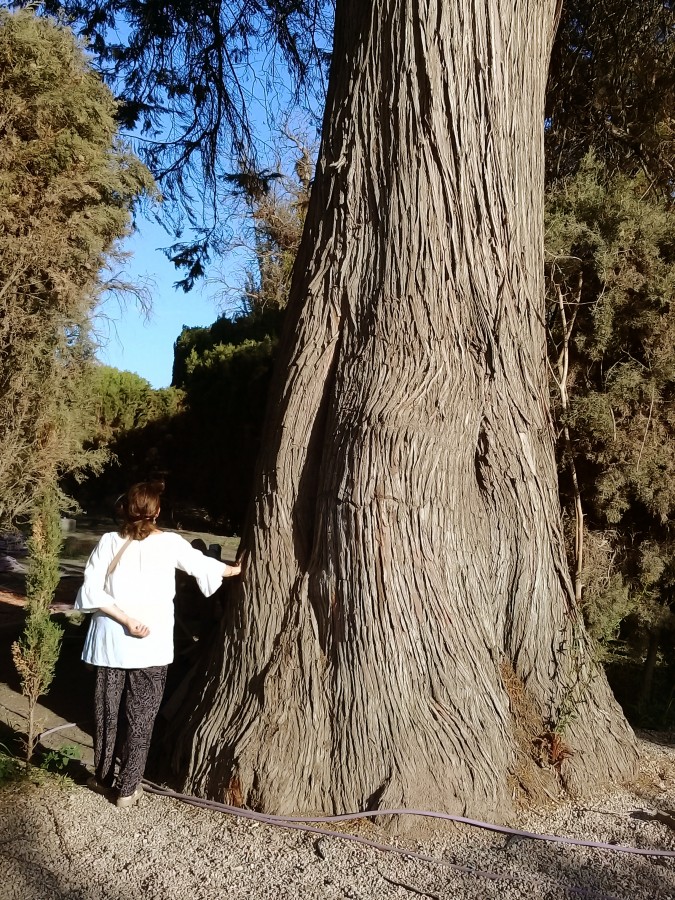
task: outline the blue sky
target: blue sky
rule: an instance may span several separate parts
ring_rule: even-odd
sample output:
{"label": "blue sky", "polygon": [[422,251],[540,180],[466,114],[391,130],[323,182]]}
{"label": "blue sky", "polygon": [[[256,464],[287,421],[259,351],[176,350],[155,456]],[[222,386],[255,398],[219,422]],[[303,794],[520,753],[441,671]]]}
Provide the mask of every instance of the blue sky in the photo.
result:
{"label": "blue sky", "polygon": [[[175,268],[160,249],[172,244],[176,238],[155,221],[150,210],[146,216],[139,210],[136,220],[136,231],[122,246],[122,250],[131,254],[125,265],[124,278],[137,283],[147,282],[152,296],[152,311],[149,316],[131,299],[122,306],[115,298],[104,299],[95,327],[99,348],[97,355],[102,363],[139,374],[155,388],[166,387],[171,383],[174,343],[184,326],[203,326],[212,324],[220,314],[238,311],[236,285],[245,283],[244,270],[251,253],[241,246],[216,260],[200,284],[187,294],[172,285],[186,273]],[[285,162],[290,167],[295,161],[298,151],[292,140],[279,137],[276,149],[272,146],[273,133],[281,134],[281,126],[274,127],[266,122],[258,104],[252,102],[252,115],[260,132],[269,143],[267,149],[272,157],[273,152],[290,154]],[[308,133],[307,141],[312,144],[311,129],[303,115],[286,121],[288,128],[301,136]],[[269,165],[274,168],[276,161],[269,160]]]}
{"label": "blue sky", "polygon": [[[125,266],[124,279],[139,283],[148,282],[152,297],[152,311],[149,317],[132,299],[122,306],[115,298],[104,299],[95,328],[100,347],[96,355],[103,363],[139,374],[157,388],[168,386],[171,381],[174,343],[184,326],[209,326],[223,313],[232,313],[239,310],[236,286],[245,283],[245,265],[251,265],[251,251],[242,244],[242,234],[233,234],[232,248],[226,257],[217,258],[203,280],[188,294],[172,285],[186,273],[175,268],[160,248],[171,245],[177,239],[154,220],[150,211],[146,216],[141,212],[137,213],[136,231],[120,248],[131,255]],[[292,139],[279,137],[275,152],[286,156],[281,161],[282,169],[290,170],[297,157],[297,148]],[[287,126],[311,145],[316,141],[306,120],[299,116]],[[271,128],[264,135],[271,142]],[[270,167],[276,168],[277,160],[270,161]],[[244,209],[240,206],[238,216],[244,216]],[[236,227],[236,214],[230,222]],[[265,125],[258,125],[263,132]]]}
{"label": "blue sky", "polygon": [[[186,274],[174,268],[161,249],[177,240],[150,216],[138,213],[135,232],[121,248],[132,255],[125,265],[125,277],[133,281],[150,280],[153,310],[149,317],[131,300],[121,307],[115,299],[104,300],[95,329],[100,346],[97,355],[103,363],[139,374],[157,388],[168,386],[172,380],[173,345],[183,326],[209,326],[219,315],[237,310],[237,298],[231,287],[244,282],[244,268],[248,260],[246,250],[231,251],[227,257],[218,259],[201,283],[188,293],[173,288],[173,283]],[[306,138],[310,145],[316,142],[315,127],[307,113],[292,107],[292,96],[286,82],[289,76],[281,67],[269,69],[270,61],[266,52],[254,59],[240,71],[241,86],[247,95],[249,116],[257,134],[262,166],[276,167],[276,156],[280,151],[289,154],[289,167],[296,161],[297,149],[292,140],[282,137],[285,129]],[[216,272],[227,281],[229,306],[223,304],[223,286],[213,282]]]}
{"label": "blue sky", "polygon": [[[96,322],[96,332],[100,345],[97,356],[103,363],[139,374],[157,388],[169,386],[171,380],[174,343],[184,325],[195,326],[210,325],[224,310],[217,285],[207,283],[197,287],[187,294],[171,287],[182,275],[160,250],[172,242],[171,235],[153,220],[145,217],[139,217],[136,231],[125,243],[122,249],[133,254],[126,263],[126,276],[136,281],[149,280],[152,297],[152,311],[149,317],[131,299],[123,306],[114,298],[105,299]],[[232,262],[227,280],[237,281],[237,266],[244,266],[241,260]]]}

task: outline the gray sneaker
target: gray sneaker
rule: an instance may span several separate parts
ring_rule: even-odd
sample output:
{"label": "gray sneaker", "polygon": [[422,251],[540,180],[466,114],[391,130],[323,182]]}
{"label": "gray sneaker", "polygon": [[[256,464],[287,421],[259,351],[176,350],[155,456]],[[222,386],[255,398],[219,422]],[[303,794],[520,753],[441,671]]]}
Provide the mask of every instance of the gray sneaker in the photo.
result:
{"label": "gray sneaker", "polygon": [[130,808],[140,799],[143,793],[143,788],[141,784],[139,784],[131,795],[125,796],[117,796],[116,805],[119,808]]}

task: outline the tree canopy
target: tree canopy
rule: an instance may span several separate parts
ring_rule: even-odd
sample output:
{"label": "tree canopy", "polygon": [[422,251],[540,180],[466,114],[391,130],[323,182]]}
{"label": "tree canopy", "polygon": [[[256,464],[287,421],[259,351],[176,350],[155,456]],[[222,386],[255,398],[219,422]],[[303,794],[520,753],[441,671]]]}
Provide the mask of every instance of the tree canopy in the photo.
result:
{"label": "tree canopy", "polygon": [[109,366],[97,365],[92,371],[88,381],[88,386],[92,399],[97,423],[95,441],[104,444],[127,432],[138,429],[155,420],[176,415],[180,410],[184,394],[175,387],[157,389],[153,389],[149,382],[135,373],[121,370]]}
{"label": "tree canopy", "polygon": [[[228,214],[223,199],[229,174],[247,175],[256,180],[265,168],[256,119],[264,116],[263,107],[275,106],[273,97],[287,96],[283,104],[304,97],[315,112],[323,102],[332,26],[332,0],[238,0],[226,3],[205,1],[164,3],[142,0],[47,0],[42,7],[48,11],[65,13],[89,41],[101,70],[119,96],[118,120],[124,129],[134,129],[139,136],[139,152],[155,176],[166,198],[174,200],[173,212],[188,222],[191,230],[172,247],[173,260],[185,270],[183,286],[189,289],[203,273],[209,254],[221,247],[228,233]],[[255,93],[262,82],[264,98]]]}

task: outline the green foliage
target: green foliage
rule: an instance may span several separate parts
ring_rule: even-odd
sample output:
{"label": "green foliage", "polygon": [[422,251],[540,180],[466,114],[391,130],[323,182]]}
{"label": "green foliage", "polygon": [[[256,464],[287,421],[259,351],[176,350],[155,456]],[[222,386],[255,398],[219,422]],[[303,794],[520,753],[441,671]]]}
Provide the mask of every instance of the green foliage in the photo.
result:
{"label": "green foliage", "polygon": [[[569,425],[575,432],[586,461],[595,464],[597,475],[590,494],[596,514],[610,523],[619,522],[633,501],[642,504],[651,515],[663,524],[675,509],[675,461],[661,451],[671,432],[675,414],[672,395],[675,384],[675,213],[665,202],[644,196],[644,179],[618,175],[608,181],[592,155],[584,162],[577,177],[551,193],[547,208],[547,245],[549,249],[551,284],[572,297],[575,285],[582,283],[581,292],[573,301],[576,317],[570,373],[571,396]],[[555,351],[561,337],[553,310],[551,333]]]}
{"label": "green foliage", "polygon": [[68,787],[72,785],[72,781],[66,774],[70,761],[81,759],[81,750],[75,745],[66,744],[57,749],[46,751],[40,761],[39,767],[28,765],[20,760],[4,745],[0,745],[0,788],[6,784],[19,781],[26,780],[39,785],[48,782],[63,787]]}
{"label": "green foliage", "polygon": [[29,720],[26,744],[26,758],[29,763],[33,754],[35,739],[35,727],[34,714],[39,697],[47,692],[51,684],[59,654],[63,630],[51,619],[49,607],[59,580],[59,556],[62,544],[59,516],[58,494],[54,488],[48,488],[35,508],[32,523],[32,534],[29,544],[31,562],[27,580],[27,617],[23,635],[12,646],[12,657],[21,679],[22,691],[28,702]]}
{"label": "green foliage", "polygon": [[634,611],[637,600],[616,564],[617,552],[616,547],[620,540],[619,535],[615,532],[604,532],[596,530],[586,531],[585,552],[583,606],[583,613],[587,628],[592,637],[598,642],[600,655],[605,654],[605,649],[619,638],[621,625],[628,615]]}
{"label": "green foliage", "polygon": [[[559,312],[560,296],[564,301],[568,324],[572,321],[568,378],[569,408],[563,415],[557,390],[553,392],[553,410],[561,425],[568,425],[587,524],[584,604],[586,619],[594,636],[607,642],[618,637],[620,623],[629,616],[643,634],[648,628],[671,629],[672,571],[675,547],[668,524],[675,513],[675,458],[667,451],[675,424],[675,211],[670,202],[651,191],[644,175],[611,174],[592,152],[583,160],[576,175],[560,183],[549,192],[546,213],[546,240],[548,265],[550,357],[555,361],[563,345],[563,327]],[[564,453],[561,457],[561,492],[564,499],[571,499],[571,488],[564,474]]]}
{"label": "green foliage", "polygon": [[63,629],[52,621],[48,611],[36,608],[30,611],[22,637],[13,646],[13,658],[22,683],[22,691],[31,703],[47,692],[53,678],[54,670],[58,658]]}
{"label": "green foliage", "polygon": [[63,539],[60,522],[58,495],[54,489],[47,489],[38,504],[32,520],[32,531],[28,543],[30,558],[30,565],[26,580],[26,593],[30,610],[33,607],[47,610],[52,600],[60,579],[59,562]]}
{"label": "green foliage", "polygon": [[[87,402],[91,411],[93,423],[90,436],[90,446],[103,449],[110,454],[110,460],[98,477],[80,483],[66,482],[66,488],[84,508],[110,511],[114,499],[134,481],[166,476],[169,457],[173,459],[176,432],[180,429],[185,392],[179,388],[153,389],[148,381],[134,373],[96,364],[90,371],[86,381]],[[182,469],[178,459],[176,468]]]}
{"label": "green foliage", "polygon": [[277,338],[267,335],[258,341],[245,339],[235,344],[216,344],[198,356],[194,351],[188,359],[185,386],[188,408],[185,421],[190,433],[198,436],[197,440],[193,439],[188,456],[192,473],[191,487],[197,497],[210,511],[226,510],[232,530],[240,531],[251,491],[254,466],[258,453],[263,417]]}
{"label": "green foliage", "polygon": [[259,311],[252,312],[233,318],[222,316],[209,327],[184,327],[174,344],[173,385],[181,389],[186,389],[189,378],[188,368],[195,371],[195,361],[211,351],[215,346],[236,346],[243,343],[257,343],[279,334],[283,317],[283,309],[270,306]]}
{"label": "green foliage", "polygon": [[4,745],[0,745],[0,787],[8,783],[18,780],[24,774],[24,768],[21,763]]}
{"label": "green foliage", "polygon": [[96,439],[101,442],[107,442],[125,432],[142,427],[150,422],[179,413],[183,397],[182,390],[173,387],[156,390],[152,388],[148,381],[134,373],[106,366],[97,366],[90,379],[90,388],[94,404],[97,426]]}
{"label": "green foliage", "polygon": [[303,141],[293,140],[297,150],[293,176],[278,173],[271,184],[261,184],[259,180],[239,176],[235,181],[248,209],[253,253],[242,300],[245,312],[234,318],[222,317],[208,328],[184,328],[175,344],[173,383],[185,391],[185,411],[172,428],[174,460],[165,459],[171,486],[177,497],[197,503],[216,516],[224,516],[228,530],[241,531],[252,484],[254,464],[258,454],[269,381],[290,285],[291,274],[302,233],[313,171],[310,153]]}
{"label": "green foliage", "polygon": [[[278,177],[272,190],[246,178],[237,179],[250,217],[253,253],[242,302],[245,312],[233,318],[222,317],[207,328],[184,328],[176,341],[174,351],[173,388],[154,392],[146,381],[133,374],[99,366],[90,384],[98,425],[97,440],[110,448],[118,467],[109,466],[96,484],[77,490],[77,497],[88,506],[109,502],[131,481],[162,475],[168,484],[164,507],[167,514],[174,505],[203,508],[226,530],[241,530],[259,446],[268,385],[290,283],[290,273],[301,236],[312,171],[308,150],[301,146],[293,177]],[[182,522],[182,515],[175,515],[174,524]]]}
{"label": "green foliage", "polygon": [[117,138],[116,105],[111,94],[92,70],[84,51],[67,28],[24,11],[13,14],[0,9],[0,352],[0,522],[6,524],[30,512],[34,496],[65,473],[100,467],[106,454],[83,451],[83,445],[91,435],[92,414],[84,389],[84,379],[93,364],[90,318],[100,289],[99,272],[115,252],[116,242],[128,232],[131,208],[139,195],[154,191],[151,175]]}
{"label": "green foliage", "polygon": [[71,761],[81,759],[81,751],[76,745],[66,744],[59,748],[50,750],[45,753],[41,761],[40,766],[43,770],[62,773],[67,769]]}
{"label": "green foliage", "polygon": [[244,308],[255,317],[263,315],[267,309],[284,309],[287,303],[293,268],[302,235],[314,170],[314,166],[310,149],[305,141],[295,139],[297,153],[293,176],[284,176],[280,172],[272,187],[264,191],[251,191],[245,193],[252,227],[255,258],[255,268],[248,268],[244,296]]}

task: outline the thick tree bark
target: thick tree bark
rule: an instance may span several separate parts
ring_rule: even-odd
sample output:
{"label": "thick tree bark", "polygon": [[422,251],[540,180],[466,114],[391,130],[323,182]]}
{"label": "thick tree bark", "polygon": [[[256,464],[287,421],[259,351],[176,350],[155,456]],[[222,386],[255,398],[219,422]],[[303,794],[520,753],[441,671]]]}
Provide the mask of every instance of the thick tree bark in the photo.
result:
{"label": "thick tree bark", "polygon": [[565,564],[547,398],[542,284],[543,100],[556,0],[372,0],[338,0],[334,57],[319,165],[295,275],[251,518],[242,543],[248,562],[215,650],[196,712],[173,749],[187,789],[278,813],[319,813],[391,806],[425,807],[484,815],[507,812],[523,755],[523,707],[545,728],[563,727],[574,754],[561,772],[575,788],[626,774],[636,760],[633,738],[600,673],[592,671]]}

